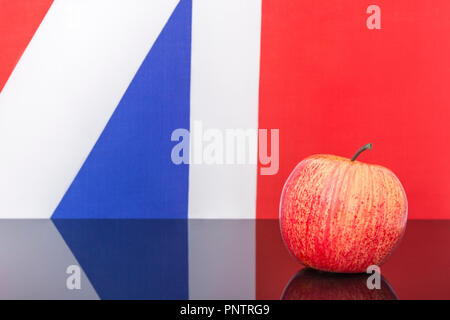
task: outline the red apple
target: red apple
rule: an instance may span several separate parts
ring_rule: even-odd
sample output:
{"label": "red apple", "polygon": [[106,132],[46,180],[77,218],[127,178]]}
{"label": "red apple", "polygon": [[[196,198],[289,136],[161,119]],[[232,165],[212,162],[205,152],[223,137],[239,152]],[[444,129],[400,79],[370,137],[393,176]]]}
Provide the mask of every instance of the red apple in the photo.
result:
{"label": "red apple", "polygon": [[366,274],[345,274],[329,273],[318,271],[311,269],[303,269],[296,274],[289,282],[282,294],[281,300],[397,300],[397,296],[385,278],[381,276],[380,289],[369,289],[367,286],[367,280],[370,275]]}
{"label": "red apple", "polygon": [[399,242],[405,230],[407,217],[407,199],[403,188],[397,177],[387,168],[377,165],[366,164],[355,160],[363,150],[371,149],[372,145],[368,144],[359,150],[352,159],[329,155],[313,155],[300,162],[290,175],[284,186],[280,203],[280,225],[283,240],[290,253],[304,265],[315,269],[332,272],[349,273],[365,272],[368,266],[383,264]]}

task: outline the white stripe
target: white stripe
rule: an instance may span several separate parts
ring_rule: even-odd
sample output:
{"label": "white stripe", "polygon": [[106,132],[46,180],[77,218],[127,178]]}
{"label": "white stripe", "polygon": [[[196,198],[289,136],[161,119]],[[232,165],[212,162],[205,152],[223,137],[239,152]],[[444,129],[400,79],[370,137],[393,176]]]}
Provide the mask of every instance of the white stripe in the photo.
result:
{"label": "white stripe", "polygon": [[66,273],[68,267],[73,265],[81,267],[66,244],[51,220],[8,220],[0,220],[0,266],[1,274],[0,299],[100,299],[82,268],[80,276],[80,289],[68,290],[66,282],[70,275]]}
{"label": "white stripe", "polygon": [[[228,128],[237,128],[258,130],[258,97],[259,73],[261,0],[198,0],[193,2],[191,82],[191,129],[199,120],[205,129],[215,128],[223,131]],[[256,202],[256,164],[229,164],[221,165],[191,164],[189,175],[189,218],[254,218]],[[257,144],[255,144],[252,153],[257,154]]]}
{"label": "white stripe", "polygon": [[249,220],[245,219],[233,220],[189,219],[189,299],[238,299],[251,300],[255,299],[255,272],[256,268],[255,257],[255,219]]}
{"label": "white stripe", "polygon": [[46,218],[50,217],[98,138],[129,84],[178,2],[174,0],[95,0],[62,0],[54,2],[42,23],[0,95],[0,217],[28,218]]}

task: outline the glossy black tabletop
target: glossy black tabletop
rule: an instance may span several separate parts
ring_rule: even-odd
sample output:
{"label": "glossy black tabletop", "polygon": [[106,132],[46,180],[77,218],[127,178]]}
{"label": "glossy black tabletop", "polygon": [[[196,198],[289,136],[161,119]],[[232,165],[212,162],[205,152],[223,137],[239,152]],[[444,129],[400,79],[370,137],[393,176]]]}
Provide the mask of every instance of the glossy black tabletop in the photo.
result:
{"label": "glossy black tabletop", "polygon": [[450,299],[450,221],[436,220],[410,220],[402,242],[387,262],[381,266],[382,282],[381,290],[369,290],[366,285],[368,274],[350,275],[331,274],[306,270],[289,255],[282,242],[277,220],[94,220],[82,219],[78,220],[61,219],[57,220],[0,220],[0,298],[7,299],[281,299]]}

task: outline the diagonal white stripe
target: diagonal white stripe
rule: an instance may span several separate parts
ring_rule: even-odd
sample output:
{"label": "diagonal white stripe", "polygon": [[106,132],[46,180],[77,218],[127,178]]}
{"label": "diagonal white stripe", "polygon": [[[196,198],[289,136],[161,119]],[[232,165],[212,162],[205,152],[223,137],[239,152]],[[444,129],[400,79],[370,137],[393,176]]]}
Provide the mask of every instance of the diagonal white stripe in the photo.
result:
{"label": "diagonal white stripe", "polygon": [[133,77],[177,4],[177,0],[98,0],[94,1],[80,0],[57,0],[53,4],[8,81],[0,96],[0,217],[29,218],[46,218],[50,217],[98,138]]}
{"label": "diagonal white stripe", "polygon": [[[191,131],[199,120],[205,129],[218,129],[223,134],[224,130],[237,128],[257,130],[258,124],[259,57],[260,49],[261,0],[198,0],[193,2],[191,84]],[[246,164],[191,164],[189,175],[189,218],[256,218],[256,164]],[[251,154],[257,155],[257,146],[255,142]]]}

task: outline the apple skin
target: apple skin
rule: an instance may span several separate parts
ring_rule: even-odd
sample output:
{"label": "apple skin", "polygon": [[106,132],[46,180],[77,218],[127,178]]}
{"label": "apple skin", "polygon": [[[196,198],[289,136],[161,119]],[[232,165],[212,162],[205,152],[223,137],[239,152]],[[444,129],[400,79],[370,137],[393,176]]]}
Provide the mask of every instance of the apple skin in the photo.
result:
{"label": "apple skin", "polygon": [[322,271],[345,273],[355,273],[366,272],[367,266],[383,264],[400,241],[405,231],[407,218],[407,198],[400,181],[390,170],[381,166],[368,164],[332,155],[313,155],[300,162],[287,179],[282,192],[280,204],[280,227],[283,240],[290,253],[304,265]]}
{"label": "apple skin", "polygon": [[302,269],[290,280],[283,292],[280,300],[396,300],[398,299],[394,291],[385,278],[381,276],[380,289],[368,289],[367,284],[367,280],[370,275],[366,274],[345,274],[329,273],[318,271],[311,269]]}

